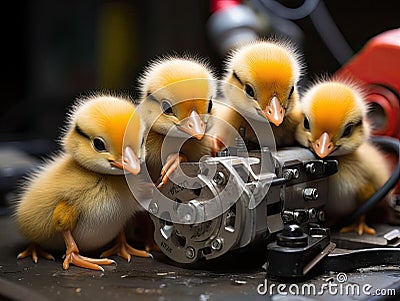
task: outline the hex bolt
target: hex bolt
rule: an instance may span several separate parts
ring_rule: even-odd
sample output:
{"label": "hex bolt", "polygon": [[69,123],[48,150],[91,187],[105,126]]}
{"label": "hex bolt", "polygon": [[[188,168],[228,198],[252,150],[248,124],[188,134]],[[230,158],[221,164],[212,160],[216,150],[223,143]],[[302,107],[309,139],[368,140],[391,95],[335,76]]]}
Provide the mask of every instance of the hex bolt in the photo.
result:
{"label": "hex bolt", "polygon": [[213,179],[214,182],[218,185],[224,185],[226,183],[226,179],[224,173],[220,171],[218,172],[217,172]]}
{"label": "hex bolt", "polygon": [[316,167],[315,163],[310,163],[306,164],[305,168],[308,173],[313,174],[316,172]]}
{"label": "hex bolt", "polygon": [[285,210],[284,210],[282,214],[282,219],[284,223],[286,223],[293,222],[294,220],[294,213],[293,211]]}
{"label": "hex bolt", "polygon": [[283,178],[284,178],[288,181],[290,181],[291,180],[293,176],[292,172],[289,171],[291,170],[285,170],[283,173]]}
{"label": "hex bolt", "polygon": [[223,239],[221,238],[216,238],[211,244],[211,248],[216,251],[218,251],[222,249],[223,245]]}
{"label": "hex bolt", "polygon": [[317,215],[317,213],[315,209],[316,208],[312,208],[308,210],[310,220],[311,219],[315,219]]}
{"label": "hex bolt", "polygon": [[195,249],[192,247],[190,246],[186,248],[185,254],[188,259],[193,259],[195,256]]}
{"label": "hex bolt", "polygon": [[152,202],[149,206],[148,211],[149,209],[149,212],[153,214],[157,214],[159,210],[158,204],[154,202]]}
{"label": "hex bolt", "polygon": [[295,179],[299,178],[300,174],[298,169],[294,168],[295,169],[287,169],[283,171],[283,177],[288,181],[292,180],[293,178]]}
{"label": "hex bolt", "polygon": [[318,191],[316,188],[304,188],[303,191],[303,196],[305,200],[314,200],[318,199],[319,196]]}
{"label": "hex bolt", "polygon": [[301,224],[308,221],[309,219],[307,212],[303,210],[299,210],[294,212],[294,222]]}

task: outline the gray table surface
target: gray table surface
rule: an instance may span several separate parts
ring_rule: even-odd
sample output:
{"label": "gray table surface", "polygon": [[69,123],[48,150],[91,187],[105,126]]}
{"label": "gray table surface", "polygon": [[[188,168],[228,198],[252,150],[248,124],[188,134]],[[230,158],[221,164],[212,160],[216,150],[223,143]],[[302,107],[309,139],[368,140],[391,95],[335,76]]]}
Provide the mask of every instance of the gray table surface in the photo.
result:
{"label": "gray table surface", "polygon": [[[0,300],[155,300],[159,301],[174,300],[345,300],[366,300],[374,297],[377,288],[387,294],[394,294],[389,288],[400,287],[400,268],[395,266],[370,268],[346,274],[347,279],[342,285],[342,292],[340,292],[340,283],[337,278],[337,273],[327,273],[296,284],[282,283],[280,295],[275,289],[280,283],[266,278],[266,274],[262,267],[263,258],[255,256],[259,251],[241,254],[220,262],[215,266],[205,266],[195,269],[190,269],[173,265],[162,253],[155,253],[153,258],[135,258],[129,263],[116,256],[111,257],[117,262],[117,266],[104,266],[105,272],[93,271],[72,266],[66,272],[62,268],[62,260],[59,255],[53,262],[41,258],[36,265],[28,258],[16,261],[16,254],[26,246],[27,242],[18,234],[9,216],[2,216],[0,220]],[[257,289],[271,288],[273,284],[275,291],[272,295],[268,292],[260,294]],[[307,285],[312,285],[317,289],[314,294],[307,294]],[[333,284],[332,290],[324,289],[324,294],[319,294],[324,284],[326,288],[329,283]],[[298,289],[300,295],[291,295]],[[363,288],[368,290],[369,295],[363,293]],[[360,289],[360,294],[357,294],[356,286]],[[306,294],[301,294],[302,289]]]}

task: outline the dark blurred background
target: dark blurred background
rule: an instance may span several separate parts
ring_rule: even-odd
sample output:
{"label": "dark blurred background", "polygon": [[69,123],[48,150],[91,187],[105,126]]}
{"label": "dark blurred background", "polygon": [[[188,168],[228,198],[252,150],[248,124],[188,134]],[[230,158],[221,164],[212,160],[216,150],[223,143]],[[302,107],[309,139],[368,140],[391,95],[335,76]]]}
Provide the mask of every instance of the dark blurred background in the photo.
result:
{"label": "dark blurred background", "polygon": [[[164,1],[152,0],[138,1],[117,0],[113,1],[93,0],[80,1],[72,0],[38,0],[21,3],[9,1],[3,7],[1,20],[3,69],[1,83],[0,147],[15,147],[37,158],[49,153],[57,148],[56,140],[64,121],[67,109],[76,98],[91,91],[110,90],[136,96],[135,81],[148,60],[160,55],[171,53],[192,53],[208,59],[220,71],[223,54],[215,48],[205,27],[211,14],[209,0],[176,0]],[[356,54],[372,36],[400,26],[398,1],[363,1],[332,0],[323,2],[341,33]],[[304,54],[308,75],[305,79],[312,78],[320,74],[331,74],[341,66],[324,43],[308,16],[292,22],[292,28],[296,29],[295,37]],[[279,2],[292,7],[300,6],[304,1],[293,0]],[[274,33],[274,26],[266,25],[264,34]],[[270,20],[267,13],[261,11],[259,18],[264,18],[267,24]],[[278,31],[283,26],[277,25]]]}

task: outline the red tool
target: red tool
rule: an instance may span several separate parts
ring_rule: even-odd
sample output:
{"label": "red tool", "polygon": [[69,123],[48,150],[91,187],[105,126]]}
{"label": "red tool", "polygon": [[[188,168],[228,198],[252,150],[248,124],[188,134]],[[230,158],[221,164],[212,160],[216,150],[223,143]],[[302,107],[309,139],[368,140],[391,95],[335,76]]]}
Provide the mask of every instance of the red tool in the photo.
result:
{"label": "red tool", "polygon": [[359,82],[366,88],[366,101],[370,103],[371,108],[370,117],[374,127],[373,134],[378,135],[382,135],[400,138],[400,107],[399,103],[400,87],[400,29],[394,29],[383,33],[376,36],[369,41],[360,52],[355,55],[349,62],[336,72],[335,76],[350,78]]}
{"label": "red tool", "polygon": [[239,0],[211,0],[210,5],[210,9],[211,13],[214,13],[220,10],[233,6],[241,4],[241,1]]}

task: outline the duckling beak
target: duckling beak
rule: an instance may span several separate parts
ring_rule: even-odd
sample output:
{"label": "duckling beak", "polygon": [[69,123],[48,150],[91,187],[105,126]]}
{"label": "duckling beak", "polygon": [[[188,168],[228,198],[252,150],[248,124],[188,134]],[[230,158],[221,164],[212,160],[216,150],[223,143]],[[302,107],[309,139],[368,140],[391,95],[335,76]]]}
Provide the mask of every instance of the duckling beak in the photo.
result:
{"label": "duckling beak", "polygon": [[205,133],[206,128],[204,123],[200,117],[196,110],[193,110],[188,118],[185,119],[184,122],[178,125],[178,128],[184,132],[197,139],[200,140],[202,139]]}
{"label": "duckling beak", "polygon": [[285,111],[282,107],[279,100],[277,96],[273,96],[273,97],[270,102],[265,108],[262,112],[263,112],[266,118],[275,125],[278,126],[282,123],[284,117]]}
{"label": "duckling beak", "polygon": [[317,140],[312,143],[312,147],[315,153],[321,158],[323,158],[327,156],[335,150],[335,148],[327,132],[324,132]]}
{"label": "duckling beak", "polygon": [[139,160],[132,149],[128,145],[124,150],[122,155],[120,159],[109,162],[112,166],[123,170],[128,172],[134,175],[137,175],[140,171],[140,162]]}

